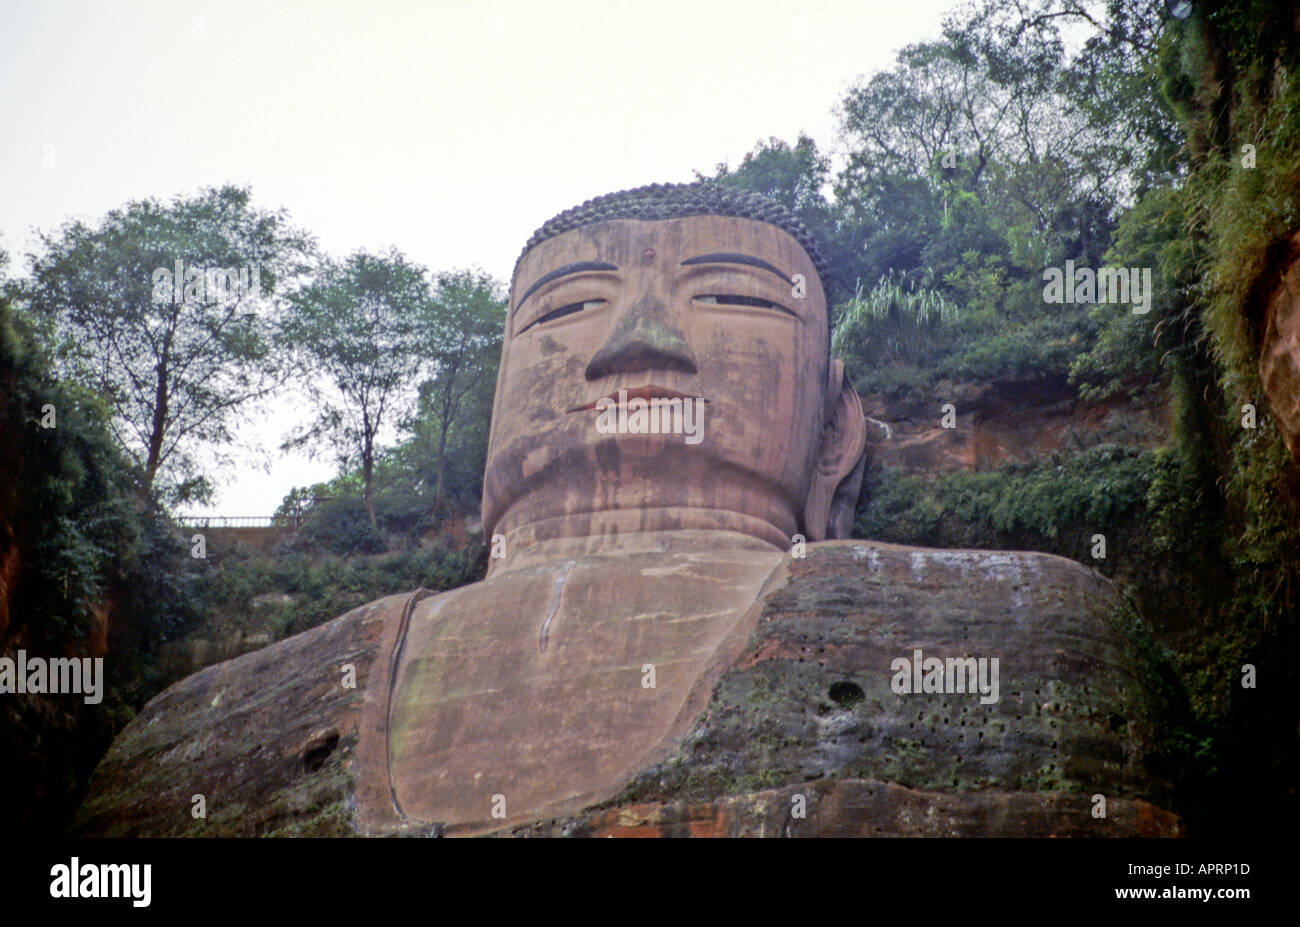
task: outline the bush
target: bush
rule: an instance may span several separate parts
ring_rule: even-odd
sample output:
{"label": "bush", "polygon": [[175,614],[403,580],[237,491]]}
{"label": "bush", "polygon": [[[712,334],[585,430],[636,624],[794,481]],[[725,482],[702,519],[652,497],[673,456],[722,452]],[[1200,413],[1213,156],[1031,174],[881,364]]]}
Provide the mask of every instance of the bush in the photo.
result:
{"label": "bush", "polygon": [[340,555],[381,553],[387,547],[382,535],[372,527],[363,500],[355,496],[344,496],[316,503],[313,507],[298,535],[298,546],[302,549],[321,550]]}
{"label": "bush", "polygon": [[[223,637],[241,633],[270,632],[274,639],[305,631],[375,599],[424,587],[438,592],[480,580],[486,574],[487,548],[480,540],[461,550],[446,545],[407,549],[371,556],[312,552],[299,548],[276,552],[248,551],[241,554],[230,554],[213,563],[213,567],[198,596],[203,616],[202,634]],[[254,598],[271,593],[291,596],[293,603],[252,609]]]}
{"label": "bush", "polygon": [[926,546],[1041,550],[1081,559],[1088,558],[1093,533],[1113,534],[1117,526],[1133,522],[1145,512],[1152,453],[1118,446],[1098,446],[1064,462],[1048,460],[1008,464],[991,471],[951,471],[932,478],[876,467],[869,471],[864,492],[867,500],[857,519],[853,535],[891,542]]}

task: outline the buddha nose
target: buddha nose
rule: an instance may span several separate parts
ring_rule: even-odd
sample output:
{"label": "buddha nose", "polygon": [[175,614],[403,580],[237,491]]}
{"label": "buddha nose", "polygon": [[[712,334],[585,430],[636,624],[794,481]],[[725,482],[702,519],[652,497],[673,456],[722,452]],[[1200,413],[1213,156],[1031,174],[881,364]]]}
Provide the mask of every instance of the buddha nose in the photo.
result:
{"label": "buddha nose", "polygon": [[614,373],[630,373],[648,370],[678,370],[692,375],[698,371],[697,361],[683,333],[666,320],[666,308],[662,302],[650,295],[645,295],[627,311],[615,326],[606,341],[590,360],[585,373],[587,379],[594,380]]}

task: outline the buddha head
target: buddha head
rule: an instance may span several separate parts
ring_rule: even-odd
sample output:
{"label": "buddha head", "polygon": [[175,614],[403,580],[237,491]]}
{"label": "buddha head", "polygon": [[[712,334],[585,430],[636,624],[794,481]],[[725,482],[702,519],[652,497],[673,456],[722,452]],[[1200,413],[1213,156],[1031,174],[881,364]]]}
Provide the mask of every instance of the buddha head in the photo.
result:
{"label": "buddha head", "polygon": [[613,549],[636,532],[724,531],[786,550],[797,533],[812,541],[847,535],[861,478],[865,431],[861,405],[840,361],[830,358],[825,268],[811,236],[789,211],[767,198],[713,183],[649,186],[595,198],[548,221],[528,240],[513,273],[484,482],[483,521],[487,535],[501,533],[512,551],[560,538],[583,539],[587,550]]}

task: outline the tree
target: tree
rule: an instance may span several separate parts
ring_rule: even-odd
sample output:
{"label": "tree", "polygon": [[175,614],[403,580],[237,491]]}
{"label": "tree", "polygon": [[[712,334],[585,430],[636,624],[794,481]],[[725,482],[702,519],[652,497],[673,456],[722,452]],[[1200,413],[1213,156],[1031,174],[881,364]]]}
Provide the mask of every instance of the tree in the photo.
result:
{"label": "tree", "polygon": [[281,281],[297,272],[312,243],[305,235],[289,227],[285,213],[254,210],[249,189],[226,186],[164,205],[155,200],[136,201],[109,213],[97,227],[71,220],[55,234],[41,234],[44,253],[30,256],[30,278],[20,289],[33,310],[55,324],[61,338],[57,354],[63,372],[99,392],[110,405],[112,433],[140,469],[144,491],[152,491],[161,474],[166,477],[165,496],[175,501],[206,497],[212,489],[192,454],[198,444],[219,445],[232,441],[232,425],[248,404],[268,394],[283,381],[286,370],[275,344],[277,290]]}
{"label": "tree", "polygon": [[875,219],[885,234],[913,245],[881,249],[886,256],[915,257],[915,241],[928,239],[935,231],[920,221],[934,212],[904,178],[923,178],[944,219],[962,193],[973,193],[1015,237],[1029,266],[1072,258],[1096,263],[1108,245],[1118,207],[1129,204],[1171,149],[1167,111],[1154,96],[1147,51],[1154,17],[1148,12],[1128,11],[1129,0],[1112,2],[1111,31],[1094,35],[1074,54],[1059,27],[1091,22],[1089,9],[1103,4],[1052,0],[984,0],[947,19],[942,39],[903,48],[896,65],[851,88],[839,106],[842,139],[849,157],[835,189],[847,212]]}
{"label": "tree", "polygon": [[427,359],[426,339],[432,299],[424,268],[413,264],[393,248],[386,256],[358,251],[341,262],[324,257],[311,281],[292,295],[293,312],[287,320],[281,336],[297,350],[308,372],[307,388],[319,405],[316,417],[303,431],[289,437],[282,449],[330,443],[344,466],[358,459],[362,470],[365,506],[372,529],[378,530],[372,490],[378,437],[386,421],[400,416],[402,404],[409,402]]}
{"label": "tree", "polygon": [[487,274],[465,270],[439,274],[427,327],[428,356],[434,366],[434,375],[420,386],[420,416],[413,425],[418,445],[433,444],[434,505],[441,508],[446,487],[448,439],[455,426],[469,428],[479,423],[484,445],[501,348],[506,305],[501,285]]}
{"label": "tree", "polygon": [[[814,140],[801,134],[794,145],[774,137],[758,142],[753,150],[745,154],[739,166],[733,170],[725,163],[718,165],[711,180],[764,195],[782,204],[798,217],[818,243],[829,266],[832,279],[826,281],[829,300],[832,304],[853,295],[862,252],[859,229],[847,226],[840,211],[825,196],[830,176],[830,160],[820,153]],[[696,171],[698,180],[705,177]]]}

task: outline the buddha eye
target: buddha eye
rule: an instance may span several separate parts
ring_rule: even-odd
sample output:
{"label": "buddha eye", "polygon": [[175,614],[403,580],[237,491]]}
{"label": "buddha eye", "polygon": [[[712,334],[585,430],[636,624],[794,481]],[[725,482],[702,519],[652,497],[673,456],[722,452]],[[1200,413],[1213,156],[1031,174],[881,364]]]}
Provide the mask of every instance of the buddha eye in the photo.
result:
{"label": "buddha eye", "polygon": [[744,306],[775,310],[793,314],[789,309],[771,301],[754,297],[730,294],[711,294],[694,297],[696,302],[708,305],[733,306]]}
{"label": "buddha eye", "polygon": [[596,308],[605,303],[605,299],[597,299],[571,303],[548,312],[539,317],[523,329],[521,333],[537,325],[542,324],[588,309]]}

